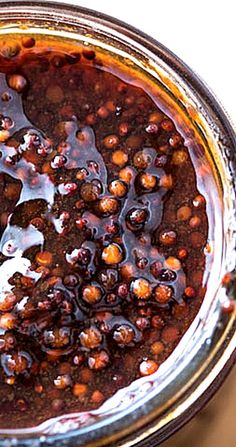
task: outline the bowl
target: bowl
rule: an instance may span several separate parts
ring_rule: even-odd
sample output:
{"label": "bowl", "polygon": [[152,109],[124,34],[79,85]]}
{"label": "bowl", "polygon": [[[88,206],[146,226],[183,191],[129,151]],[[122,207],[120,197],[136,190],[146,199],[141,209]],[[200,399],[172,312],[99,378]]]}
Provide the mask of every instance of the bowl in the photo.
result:
{"label": "bowl", "polygon": [[[97,410],[86,413],[69,414],[46,421],[38,427],[14,430],[0,429],[0,446],[38,447],[57,446],[91,447],[108,446],[156,446],[187,422],[210,398],[226,377],[236,358],[236,313],[234,303],[235,273],[235,238],[236,234],[235,201],[236,138],[232,123],[213,94],[200,78],[174,54],[158,42],[132,27],[105,15],[69,4],[32,1],[7,1],[2,3],[0,13],[0,32],[3,36],[22,34],[60,39],[62,46],[67,42],[73,42],[100,53],[116,75],[129,77],[138,86],[144,87],[151,97],[159,103],[164,111],[172,117],[178,129],[185,137],[197,175],[198,190],[204,190],[207,197],[207,211],[209,219],[208,242],[206,252],[206,266],[203,283],[208,285],[206,294],[198,314],[174,351],[153,376],[139,379],[126,388],[120,390]],[[208,175],[202,177],[199,168],[203,164],[208,170]]]}

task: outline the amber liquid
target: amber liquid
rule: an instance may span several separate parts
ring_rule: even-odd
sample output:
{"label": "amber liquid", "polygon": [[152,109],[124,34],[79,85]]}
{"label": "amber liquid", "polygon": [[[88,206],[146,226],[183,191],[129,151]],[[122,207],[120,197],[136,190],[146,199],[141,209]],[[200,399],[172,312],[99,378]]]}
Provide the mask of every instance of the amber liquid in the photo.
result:
{"label": "amber liquid", "polygon": [[0,426],[6,428],[35,426],[49,418],[67,413],[90,410],[98,407],[118,390],[138,378],[155,372],[171,353],[195,317],[204,296],[202,282],[205,265],[204,247],[207,241],[208,223],[204,198],[197,189],[195,171],[182,135],[178,132],[172,119],[158,107],[144,90],[113,74],[112,65],[104,68],[102,57],[93,51],[70,45],[63,49],[61,42],[20,38],[16,41],[3,42],[0,63],[1,140],[0,147],[0,220],[1,224],[0,259],[0,345],[1,355],[0,378]]}

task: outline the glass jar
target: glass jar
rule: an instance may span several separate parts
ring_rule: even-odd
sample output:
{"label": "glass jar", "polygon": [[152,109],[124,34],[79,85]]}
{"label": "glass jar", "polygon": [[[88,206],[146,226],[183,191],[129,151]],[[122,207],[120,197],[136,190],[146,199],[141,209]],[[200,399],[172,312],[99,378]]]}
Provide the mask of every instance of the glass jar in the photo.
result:
{"label": "glass jar", "polygon": [[[74,6],[42,1],[6,1],[1,4],[0,15],[0,33],[5,35],[24,33],[72,40],[102,53],[108,64],[112,61],[114,72],[118,74],[126,65],[137,85],[144,86],[165,111],[172,116],[178,128],[186,138],[186,144],[191,148],[192,158],[197,174],[200,162],[211,168],[204,185],[200,174],[197,179],[198,188],[206,190],[209,220],[209,237],[206,255],[207,262],[205,276],[207,291],[199,313],[173,353],[152,377],[139,379],[125,389],[119,391],[98,410],[87,413],[68,415],[48,421],[35,428],[14,430],[0,430],[0,446],[39,447],[92,446],[156,446],[184,424],[205,404],[220,385],[228,373],[236,358],[235,308],[227,313],[234,295],[235,245],[236,222],[235,217],[235,159],[236,137],[229,119],[213,95],[202,81],[177,57],[159,43],[137,30],[105,15]],[[230,279],[226,284],[223,280],[227,272],[231,272]]]}

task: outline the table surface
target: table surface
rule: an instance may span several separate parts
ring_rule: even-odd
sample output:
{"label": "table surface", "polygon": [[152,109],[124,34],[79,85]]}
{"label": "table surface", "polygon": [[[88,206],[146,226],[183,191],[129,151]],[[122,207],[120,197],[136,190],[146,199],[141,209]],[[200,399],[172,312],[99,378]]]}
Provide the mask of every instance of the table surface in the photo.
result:
{"label": "table surface", "polygon": [[236,369],[234,368],[230,375],[221,388],[211,401],[196,417],[177,433],[166,442],[162,443],[160,447],[232,447],[236,446],[235,408],[236,402]]}
{"label": "table surface", "polygon": [[[78,5],[99,11],[120,19],[145,32],[159,41],[175,53],[196,72],[202,77],[221,102],[235,124],[236,124],[236,89],[235,85],[236,75],[236,68],[235,47],[236,37],[235,14],[235,0],[216,0],[212,1],[200,0],[193,2],[186,0],[147,0],[143,1],[125,0],[114,1],[108,0],[68,0],[69,3]],[[55,0],[62,4],[63,0]]]}

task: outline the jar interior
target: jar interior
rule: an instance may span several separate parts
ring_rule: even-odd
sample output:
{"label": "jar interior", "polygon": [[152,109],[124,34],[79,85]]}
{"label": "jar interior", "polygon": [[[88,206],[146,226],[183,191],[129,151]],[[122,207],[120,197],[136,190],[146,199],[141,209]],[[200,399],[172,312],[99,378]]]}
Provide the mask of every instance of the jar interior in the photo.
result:
{"label": "jar interior", "polygon": [[[174,123],[184,139],[196,172],[198,189],[206,199],[209,224],[207,246],[205,250],[206,263],[203,281],[206,292],[202,305],[195,319],[171,355],[151,377],[138,379],[126,388],[120,390],[97,410],[86,413],[64,415],[55,419],[46,421],[37,427],[14,430],[0,430],[1,435],[53,435],[81,429],[82,433],[94,429],[101,423],[105,425],[127,414],[133,413],[153,399],[156,399],[156,417],[161,415],[182,396],[186,393],[192,380],[191,375],[197,380],[201,373],[210,363],[214,354],[220,347],[223,334],[232,328],[233,321],[231,317],[220,326],[222,304],[228,301],[227,293],[221,286],[222,278],[235,265],[234,242],[232,235],[232,221],[234,214],[234,192],[231,181],[232,174],[229,170],[224,148],[220,139],[221,131],[208,115],[196,92],[192,91],[182,80],[180,75],[176,73],[162,60],[154,56],[149,50],[145,50],[120,34],[116,30],[110,31],[107,26],[92,27],[83,17],[78,24],[70,23],[67,17],[68,24],[59,23],[59,29],[49,20],[46,27],[44,21],[38,20],[32,22],[27,20],[24,25],[13,22],[2,27],[1,32],[1,39],[13,42],[17,41],[19,35],[32,36],[37,39],[39,50],[45,39],[50,42],[51,48],[60,46],[62,52],[68,52],[73,48],[94,50],[103,61],[103,68],[127,82],[143,89]],[[159,420],[159,429],[166,423],[165,419]]]}

